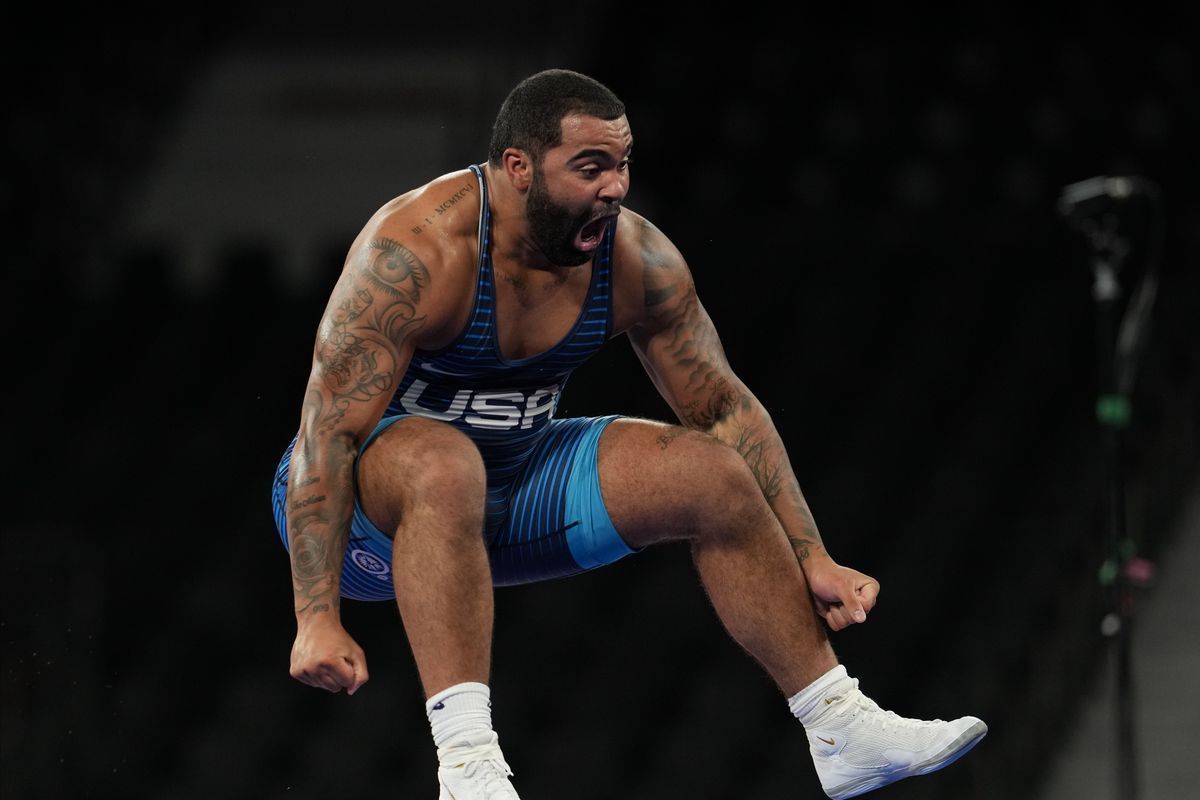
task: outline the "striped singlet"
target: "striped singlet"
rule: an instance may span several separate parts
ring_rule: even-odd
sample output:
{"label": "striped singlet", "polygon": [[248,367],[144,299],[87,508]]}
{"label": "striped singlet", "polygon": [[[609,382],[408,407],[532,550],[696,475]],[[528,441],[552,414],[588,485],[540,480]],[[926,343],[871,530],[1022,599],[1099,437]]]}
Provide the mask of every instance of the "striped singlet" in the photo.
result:
{"label": "striped singlet", "polygon": [[[510,361],[501,356],[497,326],[495,281],[490,249],[491,219],[486,182],[480,166],[471,165],[480,187],[478,279],[473,304],[466,326],[452,344],[435,351],[416,351],[380,423],[360,448],[360,452],[390,425],[411,414],[437,420],[459,429],[474,442],[483,457],[487,478],[485,538],[495,584],[506,585],[566,576],[610,562],[632,552],[612,527],[600,495],[596,457],[600,433],[615,417],[552,419],[569,375],[605,343],[612,329],[611,263],[616,225],[609,225],[592,259],[589,289],[574,326],[557,344],[539,355]],[[342,583],[342,595],[364,599],[386,599],[391,596],[390,539],[369,522],[357,499]],[[277,468],[274,495],[276,524],[286,547],[286,486],[291,447]]]}
{"label": "striped singlet", "polygon": [[490,250],[491,217],[486,183],[480,166],[471,165],[480,185],[479,257],[476,296],[467,326],[453,343],[439,351],[417,351],[384,416],[411,414],[447,422],[467,434],[479,448],[487,465],[489,530],[496,525],[495,515],[504,513],[502,493],[545,433],[570,374],[606,342],[611,328],[611,261],[615,225],[609,225],[593,257],[590,287],[576,323],[563,339],[546,352],[528,358],[509,361],[501,356],[496,321],[495,282]]}

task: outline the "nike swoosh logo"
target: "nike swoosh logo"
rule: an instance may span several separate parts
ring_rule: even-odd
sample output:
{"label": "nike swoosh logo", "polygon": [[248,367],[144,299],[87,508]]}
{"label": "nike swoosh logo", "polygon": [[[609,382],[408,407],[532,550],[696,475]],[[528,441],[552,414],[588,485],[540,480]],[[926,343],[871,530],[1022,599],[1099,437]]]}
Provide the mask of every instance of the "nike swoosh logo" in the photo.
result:
{"label": "nike swoosh logo", "polygon": [[439,374],[455,377],[473,377],[474,373],[463,373],[450,371],[434,366],[432,362],[426,361],[421,363],[417,366],[423,370]]}
{"label": "nike swoosh logo", "polygon": [[835,746],[835,740],[831,738],[832,739],[826,739],[820,736],[817,736],[818,739],[827,744],[831,746]]}
{"label": "nike swoosh logo", "polygon": [[535,542],[564,534],[571,529],[581,525],[581,520],[576,520],[566,525],[556,529],[534,539],[520,541],[504,544],[496,544],[491,546],[491,551],[496,552],[508,548],[529,546],[531,542]]}

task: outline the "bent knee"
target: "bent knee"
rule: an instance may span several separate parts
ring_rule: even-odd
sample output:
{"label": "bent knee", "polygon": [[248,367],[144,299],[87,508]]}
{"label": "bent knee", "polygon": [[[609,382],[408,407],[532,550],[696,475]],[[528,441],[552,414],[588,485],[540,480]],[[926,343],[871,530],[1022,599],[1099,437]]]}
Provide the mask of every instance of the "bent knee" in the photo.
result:
{"label": "bent knee", "polygon": [[762,534],[774,528],[778,522],[754,471],[740,452],[731,446],[710,437],[711,442],[690,467],[692,491],[690,495],[697,508],[697,512],[691,538],[695,540],[711,540]]}
{"label": "bent knee", "polygon": [[761,493],[752,471],[745,459],[735,448],[708,434],[699,431],[680,429],[682,433],[675,434],[679,445],[679,468],[686,473],[686,484],[692,487],[695,493],[711,498],[714,503],[733,500],[748,495],[752,498]]}
{"label": "bent knee", "polygon": [[749,519],[759,523],[771,511],[745,459],[734,448],[705,433],[676,426],[631,422],[620,427],[610,442],[601,471],[602,489],[616,528],[639,546],[669,539],[689,539],[742,527]]}
{"label": "bent knee", "polygon": [[769,511],[769,504],[753,470],[742,453],[732,446],[718,441],[712,451],[706,469],[707,491],[715,498],[720,498],[715,502],[717,514],[734,519],[748,519],[757,517],[764,510]]}
{"label": "bent knee", "polygon": [[403,517],[418,505],[434,504],[445,508],[447,513],[459,513],[469,517],[482,517],[486,488],[486,472],[479,449],[466,435],[446,423],[419,417],[408,417],[390,425],[360,455],[357,467],[360,501],[369,518],[382,530],[390,533]]}

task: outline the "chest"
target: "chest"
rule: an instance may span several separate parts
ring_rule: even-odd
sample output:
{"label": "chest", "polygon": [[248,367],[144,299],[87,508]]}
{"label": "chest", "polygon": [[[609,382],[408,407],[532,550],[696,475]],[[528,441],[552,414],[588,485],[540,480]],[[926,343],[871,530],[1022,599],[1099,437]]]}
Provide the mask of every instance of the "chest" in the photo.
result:
{"label": "chest", "polygon": [[595,298],[594,265],[589,263],[559,274],[521,274],[497,264],[494,268],[495,337],[502,358],[507,361],[517,361],[534,357],[551,350],[570,337],[591,311],[595,312],[599,298]]}

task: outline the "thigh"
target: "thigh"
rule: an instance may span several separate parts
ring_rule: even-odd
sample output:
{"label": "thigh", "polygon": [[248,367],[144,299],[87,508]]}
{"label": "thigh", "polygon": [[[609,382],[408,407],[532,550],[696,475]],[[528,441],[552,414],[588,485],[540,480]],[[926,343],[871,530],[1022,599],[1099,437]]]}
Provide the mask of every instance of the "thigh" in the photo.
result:
{"label": "thigh", "polygon": [[651,420],[623,418],[611,425],[600,440],[598,457],[600,488],[612,523],[631,547],[641,548],[657,542],[693,538],[704,528],[742,513],[746,506],[765,501],[748,467],[737,451],[705,433]]}
{"label": "thigh", "polygon": [[503,522],[489,534],[489,553],[495,585],[510,585],[565,577],[607,564],[635,551],[622,540],[609,519],[599,487],[597,450],[602,435],[618,416],[554,420],[504,493],[505,511]]}
{"label": "thigh", "polygon": [[386,532],[390,538],[404,519],[418,506],[435,506],[440,508],[444,517],[471,527],[476,535],[482,532],[482,521],[474,518],[482,515],[486,488],[485,468],[479,448],[464,432],[446,423],[417,415],[401,414],[385,417],[360,447],[354,469],[356,504],[377,529]]}
{"label": "thigh", "polygon": [[[395,599],[392,575],[393,531],[403,511],[405,488],[416,487],[427,495],[437,491],[445,492],[453,498],[442,502],[448,513],[461,513],[468,504],[462,483],[479,472],[479,504],[482,508],[482,467],[477,449],[466,436],[443,423],[407,414],[383,417],[360,447],[353,474],[354,509],[343,564],[339,593],[344,597],[359,600],[384,601]],[[293,438],[277,467],[273,489],[273,508],[277,530],[285,548],[289,547],[286,513],[287,482],[292,452],[296,442]],[[437,453],[437,458],[429,458],[428,453]]]}

